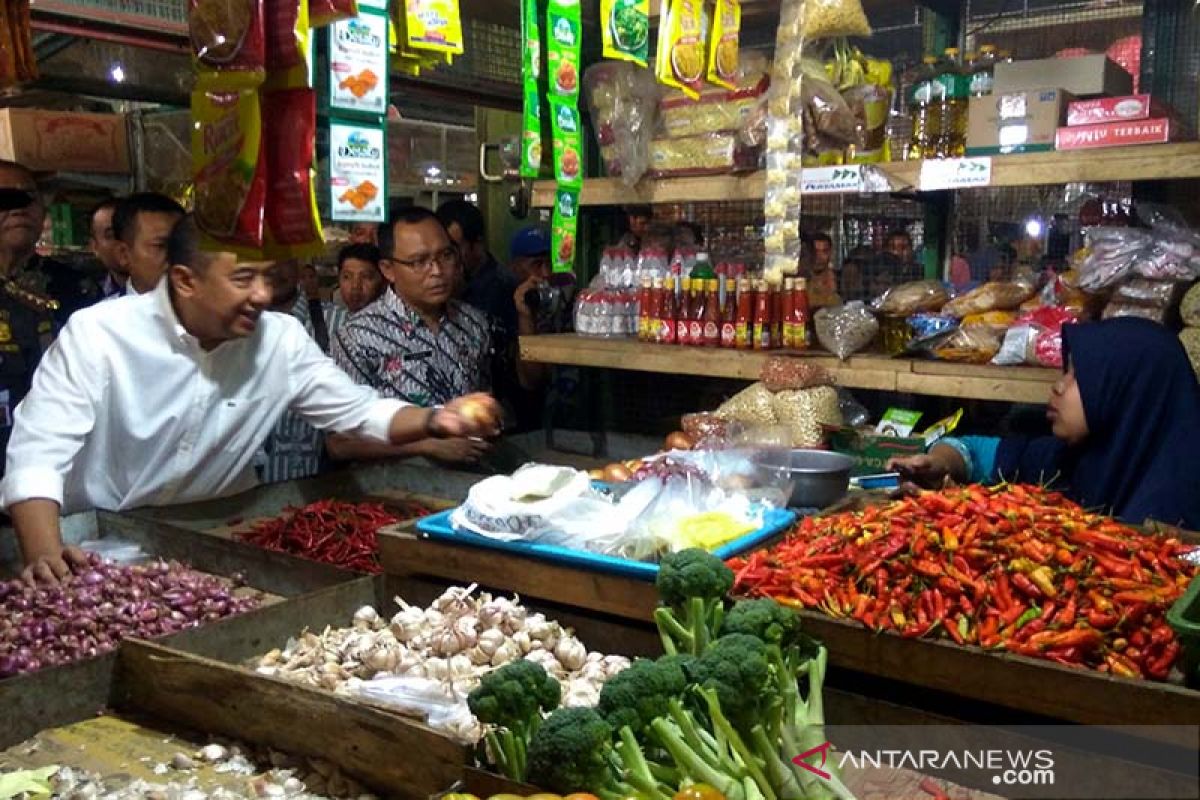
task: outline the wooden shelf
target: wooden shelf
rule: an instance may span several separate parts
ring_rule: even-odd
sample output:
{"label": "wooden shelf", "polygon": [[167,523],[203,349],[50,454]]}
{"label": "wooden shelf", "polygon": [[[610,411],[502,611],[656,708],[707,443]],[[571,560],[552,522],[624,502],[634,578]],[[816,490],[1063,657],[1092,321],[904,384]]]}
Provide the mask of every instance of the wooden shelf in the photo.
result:
{"label": "wooden shelf", "polygon": [[[939,396],[1042,404],[1048,399],[1050,386],[1060,374],[1055,370],[1029,367],[1003,367],[898,359],[875,354],[862,354],[842,362],[828,354],[789,354],[809,359],[829,370],[840,385],[849,388],[902,392]],[[763,364],[770,355],[788,354],[785,350],[768,353],[649,344],[627,339],[598,339],[569,334],[521,337],[520,346],[521,358],[532,362],[757,381]]]}
{"label": "wooden shelf", "polygon": [[[992,157],[991,187],[1007,187],[1090,182],[1159,180],[1200,177],[1200,142],[1077,151],[1034,153]],[[617,178],[595,178],[585,180],[580,201],[585,206],[618,205],[628,203],[667,203],[762,199],[765,187],[765,176],[761,171],[749,174],[652,180],[644,179],[632,187],[627,187]],[[915,191],[919,180],[920,161],[870,165],[887,177],[894,191]],[[539,181],[534,184],[533,203],[537,208],[553,205],[554,181]]]}

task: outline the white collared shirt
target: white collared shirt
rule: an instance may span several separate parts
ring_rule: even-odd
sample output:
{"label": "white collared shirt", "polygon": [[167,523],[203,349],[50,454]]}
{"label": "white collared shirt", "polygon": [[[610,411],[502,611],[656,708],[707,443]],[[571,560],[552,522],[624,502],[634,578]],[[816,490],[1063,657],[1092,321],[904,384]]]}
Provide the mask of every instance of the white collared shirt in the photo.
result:
{"label": "white collared shirt", "polygon": [[64,514],[92,508],[113,510],[193,501],[236,493],[254,485],[253,457],[282,413],[289,408],[319,429],[347,432],[386,442],[392,416],[406,404],[381,398],[371,389],[358,385],[322,353],[297,320],[286,314],[263,312],[252,335],[205,351],[181,325],[170,302],[167,280],[150,293],[105,303],[77,312],[42,359],[28,395],[17,409],[0,499],[5,508],[23,500],[44,498],[60,502]]}

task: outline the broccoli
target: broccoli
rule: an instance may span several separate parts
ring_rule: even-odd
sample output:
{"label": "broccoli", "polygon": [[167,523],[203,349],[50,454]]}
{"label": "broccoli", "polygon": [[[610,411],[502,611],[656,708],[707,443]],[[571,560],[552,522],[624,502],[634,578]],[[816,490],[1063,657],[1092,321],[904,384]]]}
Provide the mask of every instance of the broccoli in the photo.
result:
{"label": "broccoli", "polygon": [[547,674],[541,665],[526,660],[516,660],[482,677],[479,685],[468,696],[469,709],[479,721],[489,726],[485,739],[494,764],[508,778],[519,781],[525,780],[527,745],[542,723],[542,714],[558,707],[561,697],[561,688],[557,680]]}
{"label": "broccoli", "polygon": [[528,780],[538,786],[564,795],[576,792],[589,792],[604,796],[625,794],[616,778],[612,739],[614,730],[594,709],[582,707],[559,708],[547,718],[532,737],[528,750]]}
{"label": "broccoli", "polygon": [[687,686],[687,677],[679,664],[663,659],[653,661],[641,659],[607,681],[601,690],[597,711],[616,731],[628,726],[635,735],[641,735],[653,720],[669,713],[668,701],[683,694]]}
{"label": "broccoli", "polygon": [[656,610],[655,619],[667,654],[682,652],[700,655],[721,626],[724,614],[724,598],[733,586],[734,573],[718,558],[700,548],[691,548],[666,555],[660,562],[656,585],[663,606]]}
{"label": "broccoli", "polygon": [[773,644],[782,648],[790,646],[797,641],[800,634],[800,619],[794,612],[769,597],[747,600],[739,600],[729,610],[725,616],[720,632],[721,637],[731,634],[746,634],[755,636],[768,645]]}

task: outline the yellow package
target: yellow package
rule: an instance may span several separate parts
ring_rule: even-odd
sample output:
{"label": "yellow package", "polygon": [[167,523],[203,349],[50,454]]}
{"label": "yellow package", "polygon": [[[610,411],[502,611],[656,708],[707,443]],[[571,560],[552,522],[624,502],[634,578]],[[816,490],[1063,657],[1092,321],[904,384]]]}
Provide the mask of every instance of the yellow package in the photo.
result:
{"label": "yellow package", "polygon": [[237,252],[251,251],[262,248],[266,197],[266,163],[263,153],[263,133],[257,78],[252,73],[201,73],[191,99],[193,126],[191,141],[196,224],[214,243]]}
{"label": "yellow package", "polygon": [[656,54],[655,74],[660,83],[681,89],[689,98],[698,99],[705,72],[705,56],[702,32],[703,15],[702,4],[697,0],[662,0],[658,46]]}
{"label": "yellow package", "polygon": [[980,313],[971,314],[964,317],[961,322],[962,326],[966,327],[979,326],[984,325],[989,326],[1007,328],[1015,321],[1017,314],[1011,311],[989,311]]}
{"label": "yellow package", "polygon": [[649,32],[649,0],[601,0],[601,23],[603,27],[603,54],[605,58],[630,61],[645,67],[647,63]]}
{"label": "yellow package", "polygon": [[738,79],[740,24],[741,19],[740,0],[716,0],[710,35],[707,76],[709,83],[732,90],[738,88]]}
{"label": "yellow package", "polygon": [[400,42],[410,50],[460,54],[464,53],[462,23],[458,0],[406,0],[404,5],[403,24],[404,37]]}

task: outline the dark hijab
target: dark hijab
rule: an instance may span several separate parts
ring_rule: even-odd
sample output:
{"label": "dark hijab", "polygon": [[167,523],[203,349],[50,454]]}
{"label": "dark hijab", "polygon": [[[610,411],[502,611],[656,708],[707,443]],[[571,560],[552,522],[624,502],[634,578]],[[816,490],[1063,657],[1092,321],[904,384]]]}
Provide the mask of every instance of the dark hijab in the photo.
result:
{"label": "dark hijab", "polygon": [[1143,319],[1121,318],[1063,327],[1064,363],[1072,363],[1090,434],[1075,448],[1053,437],[1002,440],[997,455],[996,468],[1004,479],[1032,482],[1051,482],[1084,507],[1105,511],[1134,525],[1148,518],[1200,531],[1200,390],[1195,373],[1178,339],[1165,327]]}

